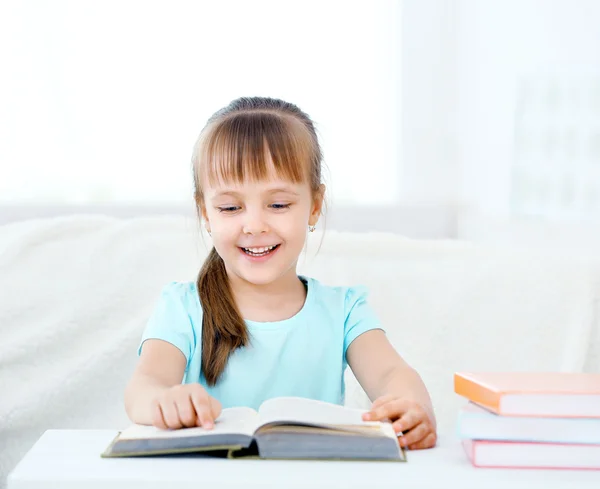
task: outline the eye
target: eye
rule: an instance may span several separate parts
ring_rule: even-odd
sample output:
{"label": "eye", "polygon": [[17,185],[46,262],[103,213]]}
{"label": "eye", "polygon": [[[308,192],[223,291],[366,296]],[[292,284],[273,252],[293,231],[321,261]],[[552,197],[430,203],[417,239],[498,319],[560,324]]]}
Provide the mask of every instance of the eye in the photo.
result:
{"label": "eye", "polygon": [[275,203],[277,204],[271,204],[271,207],[276,210],[278,210],[289,209],[291,204]]}
{"label": "eye", "polygon": [[236,206],[224,206],[222,207],[217,207],[218,211],[222,213],[231,213],[236,211],[240,209],[240,207]]}

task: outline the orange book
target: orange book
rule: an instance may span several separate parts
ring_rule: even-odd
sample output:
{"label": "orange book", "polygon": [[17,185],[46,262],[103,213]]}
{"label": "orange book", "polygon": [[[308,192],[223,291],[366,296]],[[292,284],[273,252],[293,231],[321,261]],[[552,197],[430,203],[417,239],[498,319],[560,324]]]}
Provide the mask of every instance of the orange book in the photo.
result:
{"label": "orange book", "polygon": [[499,415],[549,417],[579,417],[600,418],[600,374],[588,373],[516,372],[488,372],[474,373],[456,372],[454,376],[454,389],[456,393],[485,408]]}

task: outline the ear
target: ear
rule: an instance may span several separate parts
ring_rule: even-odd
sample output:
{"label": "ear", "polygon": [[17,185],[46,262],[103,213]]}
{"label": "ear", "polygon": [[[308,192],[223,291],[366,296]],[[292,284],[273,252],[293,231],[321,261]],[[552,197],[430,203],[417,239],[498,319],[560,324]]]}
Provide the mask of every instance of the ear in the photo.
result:
{"label": "ear", "polygon": [[309,225],[312,226],[316,225],[322,213],[322,208],[323,210],[325,192],[326,188],[324,184],[321,184],[317,192],[313,196],[313,200],[310,217],[309,218]]}

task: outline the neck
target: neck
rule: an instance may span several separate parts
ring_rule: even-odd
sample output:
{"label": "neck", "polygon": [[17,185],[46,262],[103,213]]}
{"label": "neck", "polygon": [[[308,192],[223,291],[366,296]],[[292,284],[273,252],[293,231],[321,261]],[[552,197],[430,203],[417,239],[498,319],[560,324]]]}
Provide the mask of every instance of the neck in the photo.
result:
{"label": "neck", "polygon": [[228,272],[230,285],[234,299],[243,318],[259,322],[278,321],[294,316],[303,306],[306,295],[305,287],[297,275],[294,266],[289,272],[275,281],[268,284],[253,284],[233,274]]}

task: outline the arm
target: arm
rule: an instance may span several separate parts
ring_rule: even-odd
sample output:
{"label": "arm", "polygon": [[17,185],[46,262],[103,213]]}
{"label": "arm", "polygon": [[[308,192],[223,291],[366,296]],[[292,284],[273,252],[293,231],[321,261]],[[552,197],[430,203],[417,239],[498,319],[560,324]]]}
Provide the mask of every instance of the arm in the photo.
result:
{"label": "arm", "polygon": [[348,363],[359,382],[371,400],[375,400],[368,419],[391,419],[397,432],[412,432],[405,437],[403,444],[415,448],[422,448],[433,446],[436,440],[436,422],[430,397],[425,386],[418,373],[403,360],[389,342],[384,332],[380,330],[370,330],[357,337],[349,346],[346,354]]}
{"label": "arm", "polygon": [[181,383],[185,371],[186,359],[182,352],[175,346],[165,341],[154,339],[144,341],[139,361],[131,379],[125,390],[125,409],[130,419],[135,423],[149,425],[153,424],[153,402],[168,389]]}
{"label": "arm", "polygon": [[186,357],[177,347],[163,340],[149,339],[144,342],[139,362],[125,392],[125,405],[127,414],[132,421],[138,424],[152,425],[164,429],[178,429],[184,427],[201,426],[210,430],[221,412],[221,405],[219,401],[209,396],[205,389],[198,383],[181,385],[186,365]]}
{"label": "arm", "polygon": [[347,351],[347,361],[357,379],[369,397],[373,401],[384,396],[391,396],[411,399],[427,408],[433,415],[433,410],[430,397],[422,380],[418,373],[404,361],[392,346],[382,330],[371,330],[362,334],[351,343]]}

